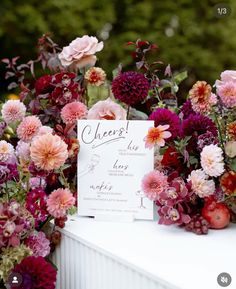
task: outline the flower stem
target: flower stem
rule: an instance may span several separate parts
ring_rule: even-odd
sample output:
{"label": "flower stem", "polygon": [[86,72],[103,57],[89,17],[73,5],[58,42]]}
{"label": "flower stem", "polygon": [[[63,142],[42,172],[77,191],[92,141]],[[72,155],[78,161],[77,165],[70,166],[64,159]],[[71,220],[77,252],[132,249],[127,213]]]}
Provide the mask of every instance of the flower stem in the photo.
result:
{"label": "flower stem", "polygon": [[222,133],[220,124],[215,111],[214,110],[214,115],[215,119],[218,129],[219,133],[220,143],[222,149],[224,152],[224,142]]}
{"label": "flower stem", "polygon": [[126,117],[128,121],[129,118],[130,106],[128,106],[127,111],[127,117]]}

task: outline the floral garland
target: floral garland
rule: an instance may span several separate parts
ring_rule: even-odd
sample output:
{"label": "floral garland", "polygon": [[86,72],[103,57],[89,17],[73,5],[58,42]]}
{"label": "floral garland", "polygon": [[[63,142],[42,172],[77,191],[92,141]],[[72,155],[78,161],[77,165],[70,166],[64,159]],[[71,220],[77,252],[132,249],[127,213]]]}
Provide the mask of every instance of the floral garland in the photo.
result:
{"label": "floral garland", "polygon": [[[9,83],[9,89],[15,88],[19,89],[19,97],[14,95],[1,106],[0,127],[0,282],[7,284],[12,272],[21,274],[23,281],[19,288],[55,288],[56,271],[49,260],[49,255],[60,242],[60,232],[57,228],[63,228],[67,219],[67,214],[75,212],[77,190],[76,181],[77,155],[79,151],[79,144],[76,138],[76,123],[78,119],[122,120],[129,119],[147,119],[154,120],[155,126],[149,129],[144,140],[147,149],[155,147],[155,170],[144,176],[141,186],[146,196],[157,204],[160,224],[175,224],[198,234],[206,234],[209,228],[222,228],[228,225],[230,219],[235,222],[236,206],[235,200],[236,192],[236,71],[224,71],[214,85],[216,93],[212,93],[212,87],[204,81],[198,81],[189,92],[188,100],[178,109],[176,95],[179,83],[187,77],[187,72],[173,74],[169,65],[164,68],[162,61],[148,62],[148,55],[156,51],[157,46],[146,41],[128,42],[127,46],[135,49],[131,52],[137,71],[123,71],[120,65],[114,72],[115,76],[109,89],[105,89],[109,84],[104,71],[100,68],[94,66],[97,60],[96,53],[103,49],[103,42],[98,42],[97,37],[85,36],[74,40],[62,50],[47,34],[38,40],[38,58],[25,64],[18,64],[18,57],[11,59],[1,59],[6,66],[6,78]],[[42,70],[42,76],[36,77],[35,67]],[[106,91],[106,99],[99,99],[102,91]],[[47,226],[51,220],[55,220],[53,228]],[[51,73],[45,75],[45,68]],[[98,96],[94,103],[94,93]]]}

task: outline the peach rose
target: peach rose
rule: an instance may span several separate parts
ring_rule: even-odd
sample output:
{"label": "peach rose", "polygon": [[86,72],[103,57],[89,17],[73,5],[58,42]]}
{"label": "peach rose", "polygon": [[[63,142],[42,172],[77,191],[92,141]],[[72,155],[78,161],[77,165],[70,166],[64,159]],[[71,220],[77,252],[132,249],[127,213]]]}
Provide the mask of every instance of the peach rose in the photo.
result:
{"label": "peach rose", "polygon": [[109,98],[103,101],[99,101],[91,107],[91,108],[88,112],[87,119],[91,119],[110,120],[125,120],[126,118],[126,110],[121,106],[118,104],[114,102]]}
{"label": "peach rose", "polygon": [[96,62],[97,58],[96,59],[95,53],[101,51],[103,48],[103,42],[98,42],[98,40],[96,37],[85,35],[85,36],[77,38],[70,43],[69,46],[64,47],[62,51],[58,56],[60,60],[62,65],[65,66],[75,65],[80,69],[86,66],[94,66]]}

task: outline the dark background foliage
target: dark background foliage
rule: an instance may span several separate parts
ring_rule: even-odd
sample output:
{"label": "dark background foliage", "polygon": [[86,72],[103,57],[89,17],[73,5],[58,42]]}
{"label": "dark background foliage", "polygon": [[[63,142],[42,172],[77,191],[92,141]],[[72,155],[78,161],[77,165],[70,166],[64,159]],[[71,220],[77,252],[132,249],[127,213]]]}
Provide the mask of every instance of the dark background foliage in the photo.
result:
{"label": "dark background foliage", "polygon": [[[39,36],[46,32],[51,32],[53,40],[61,46],[66,46],[72,39],[85,34],[94,35],[105,42],[105,48],[99,55],[98,65],[104,68],[111,79],[111,72],[121,61],[127,69],[131,68],[131,59],[128,48],[123,45],[128,41],[134,41],[138,38],[158,44],[159,48],[157,58],[167,64],[171,64],[174,70],[181,71],[187,69],[189,76],[182,85],[180,92],[185,94],[196,80],[206,80],[213,85],[215,79],[219,77],[220,72],[226,69],[236,69],[236,38],[235,34],[236,28],[236,0],[223,1],[229,4],[232,10],[231,15],[223,18],[216,18],[214,12],[214,6],[221,1],[211,0],[164,0],[48,0],[43,1],[33,0],[1,0],[0,7],[0,41],[1,45],[0,58],[20,55],[23,61],[36,57],[35,45]],[[1,83],[0,89],[2,95],[7,91],[3,76],[4,65],[0,65]]]}

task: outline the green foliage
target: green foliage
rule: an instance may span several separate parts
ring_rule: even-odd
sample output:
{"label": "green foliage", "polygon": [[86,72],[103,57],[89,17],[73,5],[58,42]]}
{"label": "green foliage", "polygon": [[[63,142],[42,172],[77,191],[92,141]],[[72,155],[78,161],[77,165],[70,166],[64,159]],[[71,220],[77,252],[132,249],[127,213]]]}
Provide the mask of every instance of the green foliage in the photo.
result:
{"label": "green foliage", "polygon": [[128,41],[134,41],[139,38],[159,44],[159,53],[156,60],[161,60],[166,64],[170,63],[174,72],[187,70],[189,76],[180,87],[179,94],[186,94],[188,90],[196,80],[206,80],[213,84],[223,69],[236,69],[236,58],[234,54],[236,47],[236,40],[234,36],[236,27],[236,2],[232,0],[226,1],[232,9],[231,15],[224,18],[216,18],[213,9],[218,0],[202,0],[198,1],[184,0],[173,1],[169,0],[162,1],[150,0],[80,0],[49,0],[45,1],[31,0],[1,0],[0,36],[1,48],[1,58],[19,55],[23,56],[24,60],[34,57],[36,51],[34,47],[38,37],[49,30],[53,35],[53,39],[61,46],[66,45],[76,37],[84,34],[95,35],[100,38],[110,37],[105,42],[105,48],[99,55],[99,64],[107,71],[110,78],[112,77],[112,71],[121,61],[127,70],[134,67],[130,65],[132,60],[129,54],[129,50],[124,44]]}

